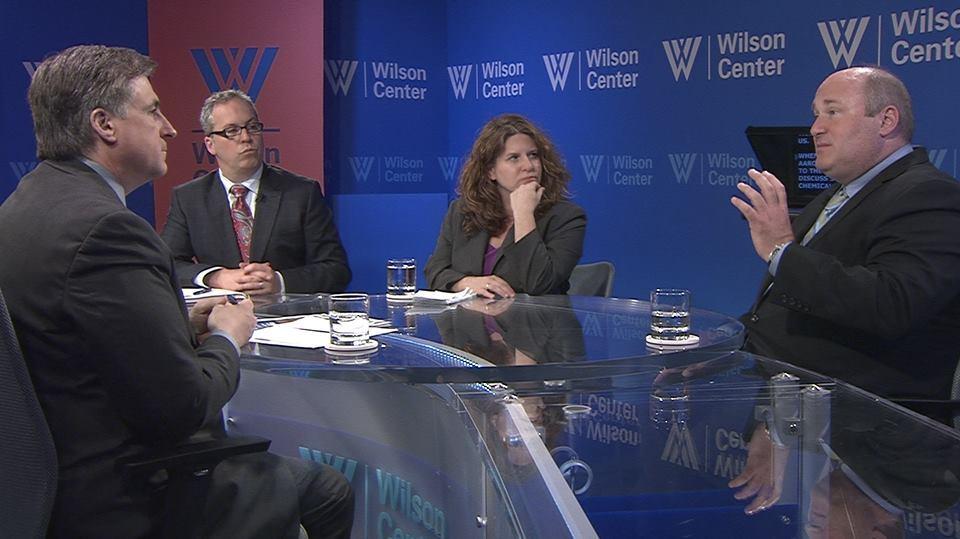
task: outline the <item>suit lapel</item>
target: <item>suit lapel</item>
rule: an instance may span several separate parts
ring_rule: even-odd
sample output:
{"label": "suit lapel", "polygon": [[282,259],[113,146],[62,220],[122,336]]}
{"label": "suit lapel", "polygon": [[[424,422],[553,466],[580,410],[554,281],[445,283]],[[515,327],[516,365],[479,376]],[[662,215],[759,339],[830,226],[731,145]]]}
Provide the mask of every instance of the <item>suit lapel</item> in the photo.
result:
{"label": "suit lapel", "polygon": [[[920,150],[915,150],[893,163],[882,171],[874,178],[861,188],[854,197],[847,201],[837,213],[831,218],[808,244],[815,244],[818,238],[825,237],[831,230],[840,225],[846,216],[855,211],[858,206],[883,184],[899,176],[914,163],[919,155]],[[831,196],[839,188],[831,190]]]}
{"label": "suit lapel", "polygon": [[216,250],[220,251],[220,259],[234,261],[233,264],[239,264],[241,260],[240,252],[236,240],[236,235],[234,230],[227,196],[218,172],[212,172],[210,176],[205,195],[204,205],[210,218],[209,222],[214,226],[208,237]]}
{"label": "suit lapel", "polygon": [[250,251],[251,261],[264,262],[266,249],[270,240],[271,234],[279,209],[282,193],[275,180],[273,170],[265,164],[257,196],[253,234]]}
{"label": "suit lapel", "polygon": [[[496,254],[494,262],[493,267],[494,271],[502,258],[503,258],[504,248],[513,243],[514,243],[514,227],[511,225],[506,234],[503,241]],[[489,244],[489,237],[488,242]]]}

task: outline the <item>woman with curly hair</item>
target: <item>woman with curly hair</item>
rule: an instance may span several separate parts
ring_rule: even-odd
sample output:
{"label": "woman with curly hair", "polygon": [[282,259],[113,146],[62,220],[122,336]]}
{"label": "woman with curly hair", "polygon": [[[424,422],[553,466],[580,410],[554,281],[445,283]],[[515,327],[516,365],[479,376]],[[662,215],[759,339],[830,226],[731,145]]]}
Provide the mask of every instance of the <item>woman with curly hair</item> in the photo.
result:
{"label": "woman with curly hair", "polygon": [[492,119],[484,126],[474,144],[461,172],[457,190],[460,197],[451,204],[443,223],[435,250],[425,268],[428,288],[457,292],[469,287],[483,297],[511,297],[518,293],[536,295],[566,293],[570,275],[581,256],[587,218],[582,208],[571,202],[567,186],[570,174],[547,136],[526,118],[513,114],[505,114]]}

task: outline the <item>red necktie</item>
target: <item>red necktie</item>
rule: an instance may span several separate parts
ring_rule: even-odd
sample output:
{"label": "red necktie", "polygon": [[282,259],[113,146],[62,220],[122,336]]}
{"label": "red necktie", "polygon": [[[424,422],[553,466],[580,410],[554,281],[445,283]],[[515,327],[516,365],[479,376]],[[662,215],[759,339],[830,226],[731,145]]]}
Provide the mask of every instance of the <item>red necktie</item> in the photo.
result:
{"label": "red necktie", "polygon": [[250,259],[250,248],[253,226],[253,219],[251,211],[245,200],[248,189],[244,185],[236,184],[230,188],[231,194],[235,197],[231,209],[231,215],[238,246],[241,254],[243,263],[249,263]]}

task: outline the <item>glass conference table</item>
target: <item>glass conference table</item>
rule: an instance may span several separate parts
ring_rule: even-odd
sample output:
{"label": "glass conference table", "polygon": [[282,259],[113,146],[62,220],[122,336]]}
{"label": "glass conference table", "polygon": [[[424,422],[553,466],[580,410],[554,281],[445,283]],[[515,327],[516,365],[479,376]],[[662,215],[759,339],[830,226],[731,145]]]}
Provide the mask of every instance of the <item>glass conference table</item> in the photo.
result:
{"label": "glass conference table", "polygon": [[[428,312],[373,297],[370,316],[391,320],[400,331],[376,337],[381,345],[361,360],[318,351],[251,344],[242,357],[241,387],[227,409],[230,430],[272,438],[272,452],[328,463],[347,475],[358,497],[354,537],[922,537],[959,537],[960,439],[956,432],[850,386],[786,364],[739,352],[743,326],[729,317],[705,311],[692,312],[692,331],[702,339],[696,348],[666,350],[647,347],[644,339],[649,322],[649,303],[633,300],[578,297],[519,297],[511,301],[480,301]],[[279,316],[326,311],[324,297],[281,297],[257,306],[258,312]]]}

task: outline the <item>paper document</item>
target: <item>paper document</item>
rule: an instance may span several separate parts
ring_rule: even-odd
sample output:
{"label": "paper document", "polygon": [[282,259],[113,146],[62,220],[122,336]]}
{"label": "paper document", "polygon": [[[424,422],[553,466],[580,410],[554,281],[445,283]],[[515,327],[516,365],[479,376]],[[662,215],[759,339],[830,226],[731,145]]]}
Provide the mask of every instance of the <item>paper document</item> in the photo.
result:
{"label": "paper document", "polygon": [[243,293],[225,289],[215,288],[183,288],[182,291],[184,298],[186,302],[194,302],[201,299],[224,296],[235,294],[243,295]]}
{"label": "paper document", "polygon": [[280,346],[315,349],[330,345],[330,334],[326,332],[302,330],[287,324],[278,324],[265,328],[255,330],[250,340],[252,342]]}
{"label": "paper document", "polygon": [[[292,319],[272,321],[268,319],[259,321],[251,339],[251,342],[280,346],[315,349],[328,346],[330,342],[330,329],[329,318],[325,315],[309,315]],[[376,336],[396,331],[396,329],[387,327],[375,327],[374,323],[382,323],[386,321],[371,319],[371,326],[368,331],[371,338]]]}
{"label": "paper document", "polygon": [[459,292],[450,292],[423,290],[417,291],[413,299],[417,303],[428,303],[449,305],[473,298],[477,294],[471,289],[468,288]]}

